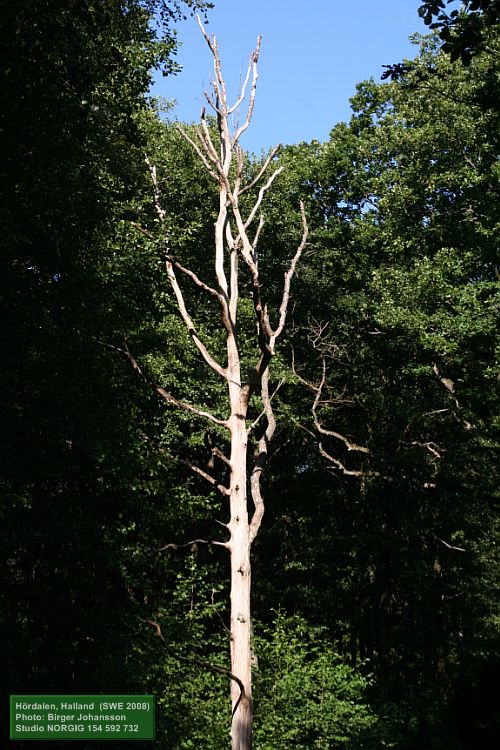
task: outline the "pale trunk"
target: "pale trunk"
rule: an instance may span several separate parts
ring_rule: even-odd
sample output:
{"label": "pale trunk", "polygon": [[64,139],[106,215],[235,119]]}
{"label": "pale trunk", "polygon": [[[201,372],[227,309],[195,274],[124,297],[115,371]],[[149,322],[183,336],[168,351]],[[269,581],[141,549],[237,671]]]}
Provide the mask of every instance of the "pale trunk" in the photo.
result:
{"label": "pale trunk", "polygon": [[[222,543],[230,552],[231,576],[230,609],[231,693],[232,709],[231,750],[252,750],[251,619],[250,602],[251,586],[250,547],[259,529],[264,510],[260,487],[260,477],[275,424],[270,401],[266,369],[274,353],[275,343],[284,328],[290,292],[290,283],[307,238],[307,225],[303,203],[300,207],[303,226],[303,236],[284,278],[283,294],[276,328],[272,329],[266,306],[261,299],[261,284],[257,259],[257,246],[264,219],[261,214],[257,227],[250,238],[248,231],[259,211],[265,194],[284,167],[278,166],[260,189],[250,213],[243,219],[238,197],[258,184],[276,155],[277,147],[271,151],[257,176],[244,186],[247,165],[238,140],[248,127],[252,118],[258,74],[257,67],[261,37],[251,56],[246,76],[236,103],[229,108],[216,39],[209,37],[199,17],[198,23],[213,56],[215,76],[213,83],[213,97],[206,93],[206,98],[217,116],[220,150],[218,154],[203,107],[200,127],[195,129],[196,138],[181,130],[188,142],[192,145],[219,188],[219,212],[215,227],[215,270],[217,289],[211,288],[196,275],[168,256],[166,262],[169,278],[174,290],[180,312],[196,346],[207,364],[228,383],[230,410],[229,420],[221,420],[210,413],[178,400],[162,388],[156,387],[157,392],[170,403],[230,429],[230,488],[218,486],[216,479],[193,465],[193,470],[230,497],[229,541]],[[254,513],[249,524],[247,501],[247,412],[253,385],[241,383],[241,366],[236,333],[239,292],[238,285],[238,262],[241,258],[250,275],[260,357],[254,371],[256,382],[260,382],[268,427],[259,442],[259,456],[250,475]],[[199,335],[187,309],[175,272],[177,268],[188,275],[198,287],[218,298],[221,307],[222,325],[227,335],[227,368],[222,367],[211,354]],[[229,117],[239,110],[251,75],[252,81],[246,117],[242,125],[232,131],[229,125]],[[166,215],[160,204],[155,168],[150,165],[155,197],[155,204],[160,221],[164,224]],[[229,285],[226,275],[227,251],[230,259]],[[233,153],[236,155],[236,169],[231,171]]]}
{"label": "pale trunk", "polygon": [[250,601],[251,579],[249,527],[247,504],[247,442],[246,419],[247,403],[240,384],[240,368],[239,357],[235,342],[228,339],[229,368],[229,392],[231,407],[230,425],[231,443],[230,520],[228,526],[231,537],[229,543],[231,571],[230,614],[231,648],[231,672],[240,680],[244,690],[242,695],[240,686],[233,680],[231,684],[231,694],[233,714],[231,732],[231,750],[251,750],[252,738],[251,644],[251,624]]}

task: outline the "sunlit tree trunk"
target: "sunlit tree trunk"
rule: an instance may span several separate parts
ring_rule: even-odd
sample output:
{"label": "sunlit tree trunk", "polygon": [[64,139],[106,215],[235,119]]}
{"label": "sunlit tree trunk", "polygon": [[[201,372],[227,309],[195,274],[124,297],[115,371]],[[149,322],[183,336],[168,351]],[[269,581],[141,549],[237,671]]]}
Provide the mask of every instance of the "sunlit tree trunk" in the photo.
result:
{"label": "sunlit tree trunk", "polygon": [[[239,678],[243,686],[242,692],[235,680],[231,681],[231,696],[234,715],[231,732],[233,750],[245,750],[251,747],[252,708],[251,657],[251,609],[250,605],[251,583],[250,545],[249,522],[247,506],[247,440],[246,415],[247,405],[241,389],[237,385],[229,384],[231,410],[230,423],[231,441],[230,464],[231,468],[230,487],[230,519],[228,525],[230,539],[228,543],[231,559],[230,627],[231,672]],[[239,370],[239,361],[234,369],[230,366],[228,370],[236,375]]]}
{"label": "sunlit tree trunk", "polygon": [[[231,733],[232,750],[252,750],[251,611],[251,546],[258,532],[264,511],[260,482],[275,424],[269,389],[269,364],[275,352],[275,344],[285,325],[292,277],[305,245],[308,231],[304,208],[301,203],[302,236],[284,276],[281,305],[276,312],[277,324],[273,327],[261,294],[261,272],[258,262],[258,239],[264,223],[261,207],[264,196],[283,169],[273,164],[278,148],[272,150],[254,179],[244,185],[244,155],[238,141],[250,124],[255,99],[260,38],[250,60],[246,76],[235,104],[228,106],[216,38],[209,38],[198,18],[201,30],[213,56],[214,74],[211,93],[204,93],[216,116],[220,146],[215,145],[204,110],[194,138],[179,128],[219,187],[219,207],[214,234],[214,265],[216,284],[213,288],[176,260],[167,246],[166,269],[181,316],[199,353],[215,373],[225,382],[228,394],[228,415],[225,419],[176,398],[163,388],[151,383],[157,393],[169,403],[225,428],[229,436],[229,456],[218,450],[215,455],[229,467],[229,486],[221,486],[212,475],[186,461],[192,470],[229,498],[230,517],[226,525],[229,536],[226,542],[213,542],[228,549],[231,565],[230,615],[230,645],[231,667],[227,674],[231,681],[232,720]],[[195,323],[187,309],[179,278],[181,273],[207,294],[217,297],[220,307],[220,321],[227,340],[227,363],[223,365],[217,362],[197,332]],[[244,271],[249,278],[256,325],[256,344],[260,352],[248,382],[242,382],[237,323],[239,296],[239,277]],[[168,227],[168,218],[163,208],[155,167],[148,161],[154,192],[156,210],[161,223]],[[250,401],[257,385],[262,398],[263,412],[250,425],[247,418]],[[242,124],[231,130],[229,122],[245,100],[246,90],[250,82],[246,116]],[[266,429],[261,428],[255,457],[249,462],[247,447],[249,438],[261,420]],[[260,185],[253,205],[244,218],[240,206],[240,196]],[[127,348],[126,353],[138,373],[147,379]],[[248,490],[254,509],[249,513]]]}

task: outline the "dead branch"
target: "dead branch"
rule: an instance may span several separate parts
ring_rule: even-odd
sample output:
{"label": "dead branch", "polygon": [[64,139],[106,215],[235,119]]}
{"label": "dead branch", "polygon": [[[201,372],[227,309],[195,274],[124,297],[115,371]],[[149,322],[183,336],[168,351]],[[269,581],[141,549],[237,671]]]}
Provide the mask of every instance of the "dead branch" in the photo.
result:
{"label": "dead branch", "polygon": [[200,659],[182,656],[175,650],[169,646],[162,633],[160,625],[156,622],[150,619],[138,617],[139,621],[154,627],[156,635],[160,640],[166,650],[171,656],[180,661],[197,667],[203,669],[207,669],[213,672],[224,675],[235,682],[240,687],[240,697],[233,709],[233,716],[245,692],[243,682],[229,670],[225,668]]}
{"label": "dead branch", "polygon": [[241,136],[248,128],[252,117],[255,101],[257,82],[258,78],[257,65],[262,37],[259,34],[256,47],[251,57],[250,62],[252,69],[252,82],[251,89],[246,117],[244,123],[238,128],[231,141],[231,145],[235,145],[238,143]]}
{"label": "dead branch", "polygon": [[200,122],[201,124],[201,130],[197,125],[196,131],[201,143],[205,150],[208,158],[213,163],[219,173],[218,182],[228,186],[227,175],[224,169],[224,165],[218,155],[211,137],[204,110],[202,110]]}
{"label": "dead branch", "polygon": [[276,423],[269,393],[269,372],[267,368],[262,376],[261,382],[264,411],[267,418],[267,426],[262,436],[259,441],[257,458],[250,479],[251,493],[254,506],[254,512],[252,516],[249,528],[249,543],[252,544],[259,530],[264,513],[265,508],[261,490],[261,477],[268,455],[268,447],[273,437],[276,427]]}
{"label": "dead branch", "polygon": [[161,197],[158,183],[157,179],[156,166],[152,164],[147,155],[146,154],[145,160],[149,170],[153,187],[155,209],[160,220],[161,224],[164,224],[166,218],[166,214],[165,210],[161,207]]}
{"label": "dead branch", "polygon": [[110,344],[105,344],[110,348],[126,356],[130,363],[134,372],[150,387],[168,403],[224,427],[228,428],[228,424],[227,420],[219,419],[209,412],[200,409],[186,402],[177,399],[162,387],[151,381],[141,368],[132,354],[125,341],[124,348],[117,347]]}
{"label": "dead branch", "polygon": [[444,408],[442,409],[438,409],[423,413],[423,416],[431,416],[435,414],[439,414],[448,412],[451,410],[448,408]]}
{"label": "dead branch", "polygon": [[435,375],[438,380],[449,393],[454,396],[454,399],[456,407],[459,408],[459,403],[455,395],[455,385],[453,381],[449,378],[443,376],[438,366],[435,362],[433,365],[433,370]]}
{"label": "dead branch", "polygon": [[242,195],[257,185],[264,174],[265,174],[270,163],[280,150],[281,146],[277,144],[271,151],[265,160],[263,165],[256,176],[249,184],[245,186],[240,190],[239,194]]}
{"label": "dead branch", "polygon": [[[251,424],[247,429],[247,434],[250,435],[254,430],[262,418],[268,414],[268,410],[265,405],[264,409],[259,415]],[[281,379],[273,392],[269,397],[269,407],[271,406],[273,398],[278,392],[284,383],[284,379]]]}
{"label": "dead branch", "polygon": [[330,326],[330,322],[323,323],[316,321],[313,317],[312,322],[310,318],[308,322],[311,327],[311,329],[308,334],[308,340],[313,348],[317,349],[320,343],[323,344],[325,337],[325,331]]}
{"label": "dead branch", "polygon": [[325,450],[320,442],[318,446],[320,454],[336,467],[337,469],[341,470],[343,474],[347,476],[364,477],[382,477],[383,475],[379,472],[375,471],[353,470],[348,469],[339,459],[335,458],[325,451]]}
{"label": "dead branch", "polygon": [[169,543],[160,547],[157,551],[161,552],[166,550],[171,549],[177,550],[195,546],[198,544],[206,544],[208,545],[214,543],[208,540],[200,539],[196,539],[185,543],[179,544]]}
{"label": "dead branch", "polygon": [[437,541],[441,543],[446,547],[451,550],[463,552],[466,552],[467,550],[463,548],[457,546],[451,545],[444,540],[440,538],[433,532],[432,531],[433,538]]}
{"label": "dead branch", "polygon": [[315,392],[316,388],[311,382],[304,379],[298,372],[296,368],[295,361],[295,351],[293,346],[291,350],[292,352],[292,371],[296,378],[304,385],[309,389]]}
{"label": "dead branch", "polygon": [[295,270],[306,244],[308,233],[308,226],[303,202],[301,200],[300,205],[300,209],[303,231],[301,240],[296,252],[285,275],[282,301],[279,310],[279,323],[271,338],[270,345],[271,351],[274,351],[274,345],[276,340],[282,332],[285,324],[290,295],[290,289],[291,283]]}
{"label": "dead branch", "polygon": [[[257,67],[261,39],[258,37],[256,48],[252,54],[244,82],[235,104],[228,108],[225,83],[223,79],[216,38],[208,35],[198,18],[200,28],[212,54],[214,62],[215,78],[212,82],[215,98],[206,95],[209,103],[218,115],[219,133],[221,137],[221,156],[217,155],[203,110],[201,120],[201,128],[197,129],[200,145],[196,144],[187,134],[183,133],[201,157],[206,167],[220,185],[220,207],[216,227],[216,274],[221,294],[227,299],[228,287],[224,269],[224,234],[230,251],[231,279],[231,292],[228,309],[225,303],[221,301],[224,325],[229,335],[234,329],[238,297],[237,274],[237,251],[239,251],[250,269],[255,313],[259,330],[259,345],[264,355],[255,370],[261,375],[274,352],[275,343],[284,326],[290,294],[290,284],[307,239],[308,228],[303,203],[300,207],[303,227],[302,239],[285,275],[283,295],[277,328],[273,332],[267,312],[261,298],[261,288],[257,262],[256,247],[263,224],[261,218],[252,243],[246,233],[257,214],[266,193],[282,170],[282,166],[275,169],[260,190],[246,220],[242,218],[238,201],[244,166],[243,154],[238,144],[239,139],[250,123],[253,111],[258,74]],[[231,135],[228,123],[228,115],[236,110],[243,102],[251,74],[252,84],[245,122]],[[278,151],[277,146],[270,153],[254,179],[242,189],[241,193],[248,191],[261,180]],[[237,167],[233,187],[228,183],[232,153],[236,153]],[[221,368],[208,359],[206,350],[195,340],[203,356],[213,369],[222,376]],[[231,207],[238,234],[234,239],[228,218],[228,203]],[[189,327],[189,321],[182,309],[182,301],[177,297],[185,322]]]}
{"label": "dead branch", "polygon": [[[165,263],[168,277],[175,295],[178,307],[182,318],[195,344],[206,363],[223,379],[227,379],[227,372],[212,356],[203,342],[198,335],[192,319],[187,310],[183,294],[176,277],[174,269],[174,264],[168,251]],[[148,166],[153,187],[155,209],[160,220],[163,225],[165,225],[166,213],[161,204],[161,197],[156,172],[156,168],[146,156],[146,162]],[[194,280],[198,278],[193,272],[183,269]],[[205,286],[199,279],[196,283]],[[216,294],[223,304],[222,298]],[[205,288],[210,291],[209,287]]]}
{"label": "dead branch", "polygon": [[433,441],[429,441],[424,443],[417,441],[413,441],[409,444],[416,446],[424,448],[436,458],[441,460],[442,455],[439,451],[441,450],[439,446],[435,443]]}
{"label": "dead branch", "polygon": [[322,426],[318,416],[318,408],[322,402],[322,392],[326,382],[326,365],[325,358],[322,356],[322,377],[319,386],[313,388],[316,392],[316,394],[312,408],[312,411],[315,427],[318,432],[323,435],[333,437],[343,442],[349,451],[355,451],[361,453],[369,454],[371,452],[366,447],[357,445],[341,434],[335,431],[326,429]]}
{"label": "dead branch", "polygon": [[[292,347],[292,371],[299,381],[303,384],[310,390],[316,394],[311,409],[315,429],[315,433],[301,426],[304,429],[317,440],[319,435],[323,435],[327,437],[332,437],[340,441],[344,444],[348,451],[353,451],[364,454],[369,454],[370,450],[365,446],[361,446],[351,441],[350,439],[334,430],[324,428],[319,418],[318,411],[321,406],[332,402],[332,399],[323,399],[323,390],[326,384],[326,363],[325,356],[322,354],[322,372],[321,379],[318,385],[304,379],[297,371],[295,364],[295,353]],[[331,463],[346,476],[367,477],[382,477],[383,475],[377,471],[371,471],[348,469],[340,459],[334,457],[325,450],[320,440],[317,446],[321,455]],[[320,331],[325,331],[323,327]],[[387,480],[391,477],[385,477]]]}
{"label": "dead branch", "polygon": [[143,227],[136,222],[132,221],[129,221],[129,224],[149,239],[154,240],[155,238],[153,234]]}
{"label": "dead branch", "polygon": [[227,114],[229,115],[238,110],[245,98],[246,87],[248,83],[252,70],[253,62],[253,54],[251,55],[247,70],[246,75],[243,83],[240,89],[239,95],[235,103],[228,109]]}
{"label": "dead branch", "polygon": [[218,483],[216,479],[199,467],[193,464],[187,459],[181,459],[180,462],[187,466],[195,473],[203,478],[212,485],[218,489],[220,493],[226,496],[230,495],[228,488]]}
{"label": "dead branch", "polygon": [[211,450],[213,456],[217,457],[218,459],[227,465],[230,466],[230,461],[220,449],[214,446]]}
{"label": "dead branch", "polygon": [[[457,410],[461,410],[461,406],[456,396],[455,384],[454,381],[449,378],[443,376],[438,366],[435,362],[433,365],[433,370],[438,380],[453,398]],[[470,430],[475,427],[467,420],[459,416],[456,411],[452,410],[452,417],[466,430]]]}
{"label": "dead branch", "polygon": [[253,256],[256,257],[256,255],[257,247],[261,232],[265,222],[263,217],[262,214],[259,218],[259,223],[252,242]]}
{"label": "dead branch", "polygon": [[244,223],[245,231],[250,226],[261,204],[265,194],[269,189],[276,178],[283,172],[284,168],[282,165],[273,172],[264,185],[262,185],[259,191],[258,196],[251,211],[249,215]]}
{"label": "dead branch", "polygon": [[186,131],[179,126],[176,126],[176,129],[180,132],[183,137],[193,148],[196,152],[200,158],[205,167],[213,179],[217,182],[219,181],[217,174],[213,170],[210,164],[205,155],[198,145],[195,140],[190,137]]}
{"label": "dead branch", "polygon": [[217,291],[203,282],[194,272],[187,268],[181,265],[178,261],[173,258],[168,258],[174,267],[186,275],[198,286],[206,291],[213,296],[215,296],[221,302],[221,294]]}
{"label": "dead branch", "polygon": [[221,101],[223,106],[222,109],[223,113],[227,115],[227,102],[225,84],[222,74],[219,54],[217,40],[215,36],[209,37],[204,28],[199,16],[197,15],[198,24],[212,54],[216,77],[212,82],[213,87],[216,94],[217,99]]}

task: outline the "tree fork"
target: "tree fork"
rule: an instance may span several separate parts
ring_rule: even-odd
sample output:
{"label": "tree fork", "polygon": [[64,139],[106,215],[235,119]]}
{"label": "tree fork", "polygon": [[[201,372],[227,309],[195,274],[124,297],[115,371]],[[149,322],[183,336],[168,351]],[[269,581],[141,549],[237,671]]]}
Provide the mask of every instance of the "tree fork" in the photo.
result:
{"label": "tree fork", "polygon": [[[282,299],[277,315],[277,328],[272,327],[267,308],[263,301],[257,246],[264,219],[261,214],[252,238],[249,234],[250,228],[260,209],[265,194],[282,171],[282,167],[276,168],[261,186],[252,208],[244,219],[239,204],[240,195],[254,188],[265,175],[279,149],[272,150],[255,178],[243,187],[244,159],[239,140],[250,124],[255,102],[260,37],[250,58],[247,73],[235,104],[229,107],[216,38],[208,37],[199,18],[198,23],[212,54],[215,76],[212,82],[212,96],[205,92],[205,98],[215,113],[221,145],[217,154],[203,110],[200,125],[196,130],[197,140],[178,128],[197,154],[219,189],[218,215],[214,225],[214,270],[217,284],[215,289],[177,261],[167,247],[166,270],[181,317],[189,331],[193,342],[207,365],[228,385],[229,416],[222,421],[209,412],[175,399],[161,388],[151,383],[156,391],[170,403],[193,412],[228,429],[230,438],[230,457],[224,460],[230,468],[229,488],[222,487],[207,473],[188,463],[191,469],[229,496],[230,518],[225,527],[229,533],[229,540],[221,544],[229,550],[231,570],[230,605],[230,644],[232,713],[231,750],[252,750],[251,606],[251,545],[258,532],[264,512],[264,504],[260,484],[269,444],[273,436],[275,423],[268,387],[270,362],[275,352],[275,344],[285,325],[292,278],[306,244],[308,229],[304,207],[301,202],[302,236],[284,277]],[[177,277],[179,271],[206,293],[219,298],[221,325],[226,334],[227,365],[223,366],[217,362],[196,330]],[[241,383],[241,363],[237,335],[237,319],[239,295],[239,274],[242,268],[249,274],[256,327],[256,343],[260,353],[253,369],[254,376],[249,383]],[[249,469],[248,440],[255,423],[247,427],[248,408],[256,386],[260,386],[268,428],[260,439],[253,468]],[[167,217],[162,205],[155,167],[147,160],[152,182],[156,210],[161,224],[165,224]],[[229,116],[239,109],[245,98],[245,89],[251,79],[249,98],[244,123],[232,131],[229,124]],[[249,483],[254,510],[250,519],[248,508],[248,489]],[[139,373],[145,377],[128,350],[126,354]],[[232,169],[234,155],[236,168]]]}

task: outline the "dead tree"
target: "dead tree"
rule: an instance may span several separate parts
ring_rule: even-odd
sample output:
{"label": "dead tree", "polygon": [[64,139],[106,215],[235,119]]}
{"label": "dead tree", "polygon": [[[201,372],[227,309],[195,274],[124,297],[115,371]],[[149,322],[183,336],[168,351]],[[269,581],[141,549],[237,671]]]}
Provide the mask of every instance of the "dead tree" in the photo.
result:
{"label": "dead tree", "polygon": [[[221,485],[207,472],[188,462],[191,469],[230,499],[230,517],[226,527],[230,539],[220,543],[229,551],[231,564],[230,629],[232,722],[231,732],[232,750],[250,750],[252,739],[251,622],[251,546],[259,530],[264,512],[261,478],[275,424],[269,386],[269,366],[275,351],[276,343],[285,326],[292,278],[306,243],[308,229],[304,208],[301,203],[302,235],[284,276],[280,305],[273,324],[262,295],[262,271],[258,261],[258,242],[264,223],[261,207],[265,195],[282,170],[274,161],[278,148],[272,149],[254,178],[244,185],[245,165],[240,139],[250,125],[255,101],[260,38],[250,60],[244,81],[235,103],[229,106],[216,38],[208,36],[198,18],[199,25],[213,57],[214,75],[211,91],[204,95],[215,117],[220,143],[214,138],[204,108],[194,136],[179,128],[218,187],[219,197],[213,249],[216,284],[212,287],[172,257],[170,247],[166,247],[166,270],[180,314],[201,357],[226,385],[228,397],[228,416],[222,419],[212,413],[175,398],[160,386],[152,384],[158,394],[170,404],[225,428],[228,432],[229,456],[218,451],[215,457],[229,466],[229,486]],[[220,309],[220,322],[226,337],[227,362],[218,362],[198,333],[195,323],[188,310],[180,281],[183,275],[206,294],[216,298]],[[255,319],[258,354],[249,381],[243,382],[237,324],[241,277],[244,272],[249,279]],[[160,222],[166,226],[167,216],[163,206],[155,166],[148,162],[153,186],[155,206]],[[249,405],[257,387],[264,405],[261,417],[249,424]],[[260,423],[267,427],[260,429],[256,454],[251,463],[247,448],[250,435]],[[256,197],[251,208],[244,213],[240,198],[255,188]],[[231,115],[236,117],[244,101],[247,105],[245,119],[233,129],[230,124]],[[146,378],[128,348],[125,353],[138,373]],[[248,489],[253,505],[250,514],[247,502]]]}

